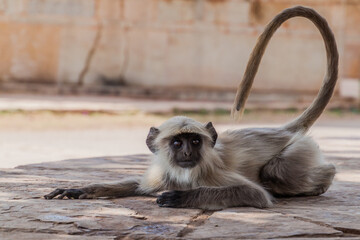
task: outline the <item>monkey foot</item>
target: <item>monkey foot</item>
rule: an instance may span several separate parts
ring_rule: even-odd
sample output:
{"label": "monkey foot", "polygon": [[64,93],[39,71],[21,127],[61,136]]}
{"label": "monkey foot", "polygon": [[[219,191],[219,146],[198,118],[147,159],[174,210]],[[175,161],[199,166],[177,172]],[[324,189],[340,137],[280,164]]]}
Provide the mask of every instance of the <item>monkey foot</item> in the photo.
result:
{"label": "monkey foot", "polygon": [[44,196],[45,199],[52,199],[56,197],[56,195],[58,199],[62,199],[65,197],[68,199],[76,199],[87,198],[83,196],[87,195],[86,194],[83,190],[77,189],[57,189],[52,192]]}

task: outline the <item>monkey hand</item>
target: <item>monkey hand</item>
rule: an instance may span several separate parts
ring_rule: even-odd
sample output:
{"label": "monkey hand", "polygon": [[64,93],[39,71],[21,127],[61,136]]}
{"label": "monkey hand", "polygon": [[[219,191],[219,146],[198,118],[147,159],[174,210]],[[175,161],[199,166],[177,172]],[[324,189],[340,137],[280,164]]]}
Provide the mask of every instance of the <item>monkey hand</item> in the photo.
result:
{"label": "monkey hand", "polygon": [[184,191],[169,191],[163,193],[158,197],[156,203],[157,201],[158,206],[163,207],[170,207],[174,208],[185,207],[184,201],[186,197],[186,192]]}
{"label": "monkey hand", "polygon": [[59,199],[64,199],[65,197],[68,199],[88,199],[93,198],[90,194],[86,193],[83,189],[61,189],[59,188],[44,196],[45,199],[52,199],[56,197]]}

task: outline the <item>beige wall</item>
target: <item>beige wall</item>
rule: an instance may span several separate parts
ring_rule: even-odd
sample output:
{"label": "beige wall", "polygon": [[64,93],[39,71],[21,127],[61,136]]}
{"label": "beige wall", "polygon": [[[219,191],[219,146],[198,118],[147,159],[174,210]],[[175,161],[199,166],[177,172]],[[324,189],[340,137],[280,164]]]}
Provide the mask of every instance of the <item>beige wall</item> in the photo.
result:
{"label": "beige wall", "polygon": [[[144,86],[189,86],[223,88],[228,89],[236,87],[242,76],[249,54],[265,24],[282,9],[296,5],[306,5],[314,8],[326,18],[335,33],[341,57],[340,68],[340,78],[360,78],[360,1],[354,0],[233,0],[0,0],[0,79],[1,83],[16,82],[29,82],[54,83],[58,86],[81,83],[86,86],[109,83],[121,83]],[[325,52],[321,37],[317,30],[307,19],[291,19],[274,36],[263,59],[254,88],[259,91],[276,90],[314,92],[319,88],[325,71]]]}

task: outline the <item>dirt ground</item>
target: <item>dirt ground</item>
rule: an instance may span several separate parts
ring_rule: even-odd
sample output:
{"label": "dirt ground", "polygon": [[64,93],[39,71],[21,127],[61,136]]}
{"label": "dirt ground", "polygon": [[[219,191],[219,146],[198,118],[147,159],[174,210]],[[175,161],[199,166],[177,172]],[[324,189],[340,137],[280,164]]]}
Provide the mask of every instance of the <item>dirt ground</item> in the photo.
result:
{"label": "dirt ground", "polygon": [[[150,127],[159,125],[168,118],[175,114],[188,115],[202,122],[212,121],[220,132],[228,128],[241,128],[249,126],[261,126],[278,125],[287,121],[298,115],[298,111],[291,110],[273,111],[251,111],[246,113],[238,124],[230,116],[228,111],[218,109],[200,113],[193,111],[182,111],[178,110],[168,113],[158,113],[130,112],[116,113],[84,110],[70,111],[47,111],[43,110],[31,111],[0,111],[0,168],[8,168],[20,165],[69,159],[102,156],[118,156],[136,154],[145,154],[150,153],[145,144],[145,139]],[[360,123],[360,114],[344,111],[327,111],[318,122],[316,126],[335,126],[358,127]]]}

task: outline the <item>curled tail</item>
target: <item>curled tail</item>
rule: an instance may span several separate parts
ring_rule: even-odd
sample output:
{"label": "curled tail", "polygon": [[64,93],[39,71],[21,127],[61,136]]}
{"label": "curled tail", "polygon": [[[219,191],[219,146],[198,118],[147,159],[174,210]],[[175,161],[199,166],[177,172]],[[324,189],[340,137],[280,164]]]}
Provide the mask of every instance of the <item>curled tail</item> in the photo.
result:
{"label": "curled tail", "polygon": [[285,125],[285,129],[292,131],[297,131],[302,130],[305,132],[309,129],[322,113],[332,96],[338,75],[338,54],[337,47],[334,36],[326,20],[322,17],[313,9],[300,6],[286,9],[276,16],[266,27],[264,31],[257,40],[257,43],[251,54],[242,80],[238,88],[232,111],[232,115],[235,117],[240,117],[244,110],[246,101],[249,95],[251,87],[262,57],[269,41],[277,29],[287,20],[294,17],[304,17],[312,21],[316,25],[322,36],[325,44],[327,59],[327,71],[323,81],[323,84],[312,104],[298,117],[296,119]]}

